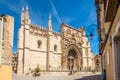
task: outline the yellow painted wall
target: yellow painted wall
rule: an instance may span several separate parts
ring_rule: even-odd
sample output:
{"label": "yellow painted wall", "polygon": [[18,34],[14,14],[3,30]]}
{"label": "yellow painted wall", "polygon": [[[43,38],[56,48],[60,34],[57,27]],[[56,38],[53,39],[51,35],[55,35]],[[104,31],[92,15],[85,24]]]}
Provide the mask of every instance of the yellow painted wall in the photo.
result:
{"label": "yellow painted wall", "polygon": [[12,67],[8,66],[1,66],[0,69],[0,80],[12,80]]}

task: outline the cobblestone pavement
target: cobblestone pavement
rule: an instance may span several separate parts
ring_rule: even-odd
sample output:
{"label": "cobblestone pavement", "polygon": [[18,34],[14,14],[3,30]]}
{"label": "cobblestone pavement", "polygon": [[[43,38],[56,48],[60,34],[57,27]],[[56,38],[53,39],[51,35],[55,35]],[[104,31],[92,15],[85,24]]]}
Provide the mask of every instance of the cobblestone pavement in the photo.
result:
{"label": "cobblestone pavement", "polygon": [[43,76],[37,77],[33,77],[29,75],[20,75],[13,73],[13,79],[11,80],[101,80],[101,75],[99,74],[89,76],[83,75],[71,75],[69,76],[70,75],[66,76],[62,76],[64,75],[60,76]]}

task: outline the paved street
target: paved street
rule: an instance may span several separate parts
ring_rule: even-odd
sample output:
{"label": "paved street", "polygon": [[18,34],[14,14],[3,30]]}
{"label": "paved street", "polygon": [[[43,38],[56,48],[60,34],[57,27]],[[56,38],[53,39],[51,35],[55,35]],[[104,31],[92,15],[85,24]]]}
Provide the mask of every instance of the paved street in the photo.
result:
{"label": "paved street", "polygon": [[87,76],[85,74],[83,75],[73,75],[67,76],[69,75],[64,76],[66,75],[62,76],[64,75],[60,76],[43,76],[37,77],[33,77],[29,75],[24,75],[20,76],[22,75],[18,75],[14,73],[13,74],[13,80],[101,80],[101,75],[99,74],[92,75],[90,76],[91,75]]}
{"label": "paved street", "polygon": [[92,76],[88,76],[76,79],[73,80],[102,80],[101,75],[94,75]]}

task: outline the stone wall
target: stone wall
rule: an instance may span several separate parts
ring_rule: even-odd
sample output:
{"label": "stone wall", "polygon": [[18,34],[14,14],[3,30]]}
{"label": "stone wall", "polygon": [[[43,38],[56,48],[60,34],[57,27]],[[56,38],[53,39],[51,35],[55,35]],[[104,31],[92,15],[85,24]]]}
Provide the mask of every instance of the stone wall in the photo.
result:
{"label": "stone wall", "polygon": [[14,18],[10,16],[7,16],[7,15],[3,17],[3,35],[2,40],[3,38],[2,45],[2,65],[11,65],[12,63],[12,54],[13,42],[14,28]]}

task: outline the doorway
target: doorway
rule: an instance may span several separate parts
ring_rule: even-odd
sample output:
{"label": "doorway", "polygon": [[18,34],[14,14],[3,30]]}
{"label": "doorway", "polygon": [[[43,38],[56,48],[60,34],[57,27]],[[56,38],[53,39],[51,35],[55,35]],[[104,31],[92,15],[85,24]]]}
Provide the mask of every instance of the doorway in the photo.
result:
{"label": "doorway", "polygon": [[78,63],[78,59],[76,51],[73,49],[69,51],[68,54],[68,59],[67,60],[68,64],[67,62],[68,65],[67,66],[69,71],[76,70],[77,70],[77,66],[80,65]]}

